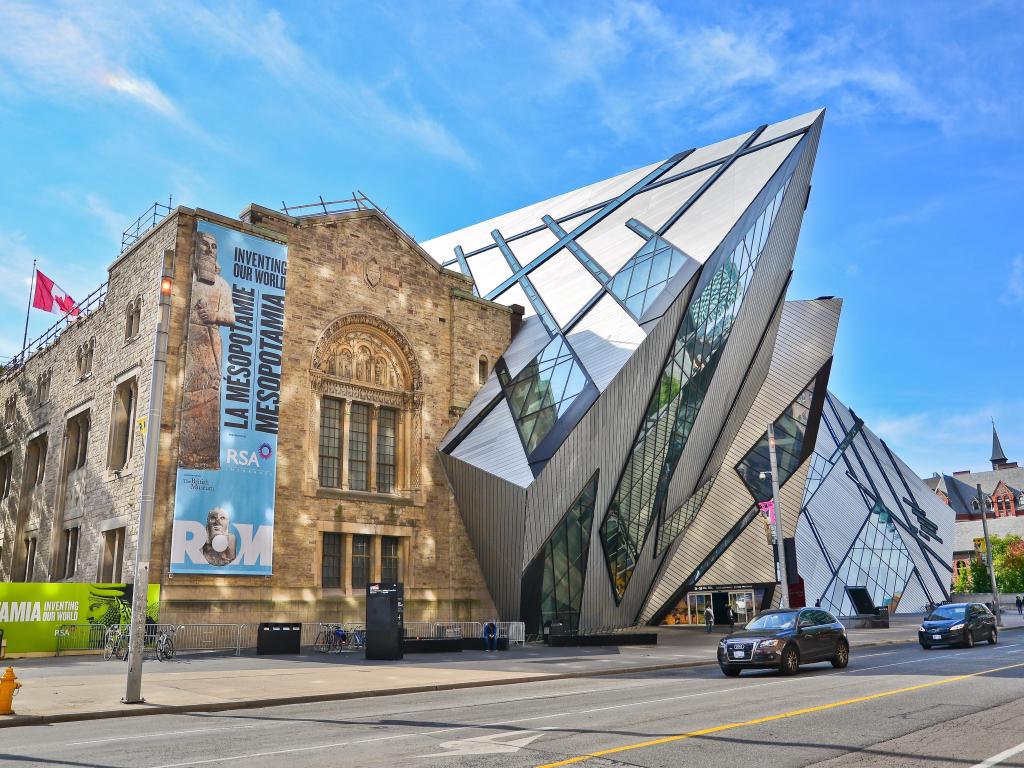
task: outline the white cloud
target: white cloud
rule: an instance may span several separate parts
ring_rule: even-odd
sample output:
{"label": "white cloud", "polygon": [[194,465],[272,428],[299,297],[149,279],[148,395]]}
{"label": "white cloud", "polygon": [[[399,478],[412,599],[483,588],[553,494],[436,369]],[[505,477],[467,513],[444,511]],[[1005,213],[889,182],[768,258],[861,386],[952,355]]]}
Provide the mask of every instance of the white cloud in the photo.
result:
{"label": "white cloud", "polygon": [[122,96],[173,120],[182,120],[181,113],[171,99],[152,81],[133,69],[129,63],[130,54],[139,48],[140,26],[131,13],[127,19],[119,10],[91,3],[75,3],[34,5],[19,3],[0,4],[0,29],[4,30],[4,42],[0,49],[0,75],[6,74],[8,89],[26,91],[73,103],[97,97]]}
{"label": "white cloud", "polygon": [[1024,302],[1024,255],[1018,254],[1012,259],[1009,277],[1006,284],[1006,290],[1002,298],[1003,303],[1017,303]]}

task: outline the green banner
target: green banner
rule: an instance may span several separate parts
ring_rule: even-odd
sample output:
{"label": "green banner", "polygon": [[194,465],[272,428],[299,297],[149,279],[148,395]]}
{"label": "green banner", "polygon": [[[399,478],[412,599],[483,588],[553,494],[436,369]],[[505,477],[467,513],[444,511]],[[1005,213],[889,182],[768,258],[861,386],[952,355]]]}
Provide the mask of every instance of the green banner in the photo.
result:
{"label": "green banner", "polygon": [[[57,652],[59,638],[63,649],[84,649],[102,647],[103,625],[126,624],[130,623],[133,588],[131,584],[59,583],[0,583],[0,628],[9,654]],[[159,585],[149,585],[147,621],[154,622],[158,619],[159,599]]]}

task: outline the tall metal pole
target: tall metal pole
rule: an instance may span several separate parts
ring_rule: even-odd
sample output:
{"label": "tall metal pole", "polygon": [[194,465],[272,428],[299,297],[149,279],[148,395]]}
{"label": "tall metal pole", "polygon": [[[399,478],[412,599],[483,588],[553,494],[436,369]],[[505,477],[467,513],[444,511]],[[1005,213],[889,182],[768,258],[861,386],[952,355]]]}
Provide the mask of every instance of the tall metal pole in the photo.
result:
{"label": "tall metal pole", "polygon": [[173,273],[173,251],[165,251],[159,298],[159,317],[155,335],[146,434],[133,587],[133,600],[129,646],[126,692],[122,703],[145,703],[141,692],[147,607],[152,536],[152,525],[157,475],[170,316],[171,277]]}
{"label": "tall metal pole", "polygon": [[32,277],[30,280],[29,296],[24,329],[22,352],[24,356],[24,351],[27,344],[27,340],[30,312],[32,307],[34,296],[34,290],[37,266],[37,262],[34,258],[33,262]]}
{"label": "tall metal pole", "polygon": [[987,562],[992,594],[994,610],[996,617],[997,625],[1002,627],[1001,612],[1000,608],[998,591],[994,571],[994,566],[987,523],[987,511],[980,483],[976,486],[980,512],[981,511],[985,544],[985,558]]}
{"label": "tall metal pole", "polygon": [[779,485],[774,430],[773,423],[769,423],[767,430],[770,458],[770,467],[772,484],[773,508],[775,519],[776,548],[779,573],[779,580],[781,588],[780,608],[789,608],[790,604],[784,541],[784,529],[782,523],[782,512],[779,500]]}

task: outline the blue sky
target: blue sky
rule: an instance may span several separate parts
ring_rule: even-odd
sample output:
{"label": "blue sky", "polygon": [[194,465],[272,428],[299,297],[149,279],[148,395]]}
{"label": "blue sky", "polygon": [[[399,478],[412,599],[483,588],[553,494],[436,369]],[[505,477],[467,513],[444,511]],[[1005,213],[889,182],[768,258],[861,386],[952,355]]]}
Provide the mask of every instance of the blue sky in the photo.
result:
{"label": "blue sky", "polygon": [[[0,356],[19,349],[32,258],[76,298],[100,285],[127,223],[160,198],[236,216],[250,201],[276,207],[363,191],[421,240],[712,141],[824,105],[828,111],[789,297],[842,296],[845,300],[831,387],[919,473],[986,468],[993,415],[1010,458],[1024,460],[1024,240],[1017,225],[1024,214],[1024,21],[1013,3],[752,4],[620,2],[328,3],[81,3],[21,4],[3,0],[0,17]],[[41,332],[51,317],[36,312],[30,330]]]}

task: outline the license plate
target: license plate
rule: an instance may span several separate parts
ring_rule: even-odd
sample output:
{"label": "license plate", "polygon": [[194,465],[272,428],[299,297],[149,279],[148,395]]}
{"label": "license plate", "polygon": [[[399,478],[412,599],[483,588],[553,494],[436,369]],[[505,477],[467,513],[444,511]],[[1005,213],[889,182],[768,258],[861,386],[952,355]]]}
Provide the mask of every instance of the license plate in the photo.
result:
{"label": "license plate", "polygon": [[745,654],[744,653],[743,651],[735,650],[732,653],[732,657],[735,658],[743,658]]}
{"label": "license plate", "polygon": [[942,636],[939,634],[935,634],[931,636],[933,640],[941,640]]}

